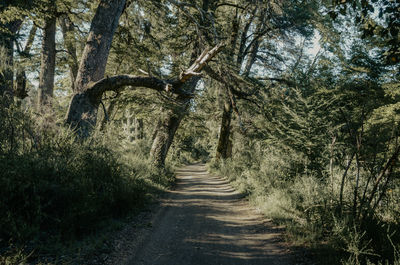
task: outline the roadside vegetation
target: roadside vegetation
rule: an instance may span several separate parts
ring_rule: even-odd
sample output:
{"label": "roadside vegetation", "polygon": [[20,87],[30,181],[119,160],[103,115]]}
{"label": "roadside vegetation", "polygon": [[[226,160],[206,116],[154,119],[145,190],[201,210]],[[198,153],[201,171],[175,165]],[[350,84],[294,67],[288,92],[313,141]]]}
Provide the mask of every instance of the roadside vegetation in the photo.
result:
{"label": "roadside vegetation", "polygon": [[[353,84],[345,84],[346,89],[332,87],[309,94],[299,91],[286,95],[284,100],[278,100],[272,121],[267,121],[263,127],[268,129],[261,134],[261,138],[250,140],[239,133],[235,135],[235,143],[231,158],[222,161],[213,159],[209,164],[210,170],[228,178],[237,189],[247,195],[251,203],[274,222],[285,225],[287,241],[296,246],[308,248],[320,264],[399,264],[400,234],[400,185],[397,161],[399,152],[397,103],[392,98],[393,93],[387,94],[389,86],[376,86],[366,94],[376,93],[374,97],[363,97],[362,92],[349,89]],[[260,136],[260,131],[256,132]]]}
{"label": "roadside vegetation", "polygon": [[139,141],[134,145],[125,146],[113,126],[82,141],[78,141],[71,131],[56,124],[61,121],[53,115],[38,116],[28,111],[22,111],[15,106],[0,109],[0,206],[0,264],[14,264],[32,261],[38,258],[57,263],[57,259],[65,255],[71,255],[67,258],[79,258],[102,245],[106,234],[124,223],[125,219],[154,199],[163,190],[171,185],[174,179],[173,174],[166,170],[157,170],[148,163],[148,151],[150,147]]}

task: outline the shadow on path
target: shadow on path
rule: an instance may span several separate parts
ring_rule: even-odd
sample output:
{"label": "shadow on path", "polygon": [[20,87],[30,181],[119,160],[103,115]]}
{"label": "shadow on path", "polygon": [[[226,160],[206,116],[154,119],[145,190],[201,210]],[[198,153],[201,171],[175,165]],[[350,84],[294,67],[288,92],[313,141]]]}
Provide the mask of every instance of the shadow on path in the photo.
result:
{"label": "shadow on path", "polygon": [[226,180],[208,174],[203,164],[197,164],[184,167],[177,171],[177,187],[163,203],[154,217],[152,225],[148,230],[146,235],[133,253],[127,264],[150,265],[160,264],[165,265],[227,265],[266,264],[287,265],[291,264],[290,255],[280,244],[279,239],[281,233],[280,229],[275,227],[248,205]]}

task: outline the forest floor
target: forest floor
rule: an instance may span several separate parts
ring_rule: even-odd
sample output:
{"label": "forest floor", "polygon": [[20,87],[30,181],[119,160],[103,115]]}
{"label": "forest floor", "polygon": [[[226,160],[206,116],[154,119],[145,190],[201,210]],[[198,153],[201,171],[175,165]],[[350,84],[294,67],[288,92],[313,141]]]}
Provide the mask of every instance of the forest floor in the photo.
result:
{"label": "forest floor", "polygon": [[295,256],[285,245],[282,239],[283,228],[276,226],[250,206],[243,196],[234,190],[227,181],[219,177],[208,174],[204,164],[195,164],[183,167],[177,171],[177,183],[175,188],[162,199],[160,204],[154,206],[151,211],[143,213],[128,227],[118,233],[113,240],[111,253],[98,258],[97,264],[129,264],[133,265],[160,264],[166,265],[227,264],[231,265],[238,264],[262,264],[279,265],[300,264],[298,260],[294,263]]}

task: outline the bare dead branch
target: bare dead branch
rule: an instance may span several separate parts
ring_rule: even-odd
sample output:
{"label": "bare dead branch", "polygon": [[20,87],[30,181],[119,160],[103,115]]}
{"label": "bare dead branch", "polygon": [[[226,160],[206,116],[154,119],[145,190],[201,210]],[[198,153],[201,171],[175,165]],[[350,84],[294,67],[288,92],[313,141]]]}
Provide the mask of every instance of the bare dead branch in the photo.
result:
{"label": "bare dead branch", "polygon": [[147,72],[139,68],[138,70],[139,72],[148,76],[149,76],[151,75]]}
{"label": "bare dead branch", "polygon": [[189,79],[194,76],[198,76],[200,74],[199,73],[208,62],[224,47],[224,45],[221,41],[221,43],[217,45],[213,48],[210,50],[207,49],[203,51],[203,52],[189,68],[181,73],[179,77],[178,81],[182,83],[186,82]]}

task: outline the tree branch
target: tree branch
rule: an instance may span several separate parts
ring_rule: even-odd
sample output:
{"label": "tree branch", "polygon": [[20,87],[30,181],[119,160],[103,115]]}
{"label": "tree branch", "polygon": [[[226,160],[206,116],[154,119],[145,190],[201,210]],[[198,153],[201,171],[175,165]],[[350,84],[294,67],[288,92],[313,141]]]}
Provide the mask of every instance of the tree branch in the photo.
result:
{"label": "tree branch", "polygon": [[185,82],[193,76],[199,75],[199,73],[208,62],[224,47],[224,45],[221,41],[221,43],[217,45],[212,49],[208,51],[207,49],[203,51],[203,52],[189,68],[181,73],[178,80],[179,82],[183,83]]}
{"label": "tree branch", "polygon": [[116,75],[118,76],[107,77],[100,80],[94,83],[89,84],[86,90],[86,92],[92,97],[99,99],[105,91],[112,91],[119,92],[122,88],[126,86],[139,87],[144,87],[153,89],[159,91],[169,91],[171,84],[163,80],[153,77],[147,77],[127,75]]}
{"label": "tree branch", "polygon": [[199,76],[202,69],[222,48],[224,45],[220,43],[210,50],[206,49],[187,70],[182,72],[177,80],[163,80],[155,77],[149,76],[118,75],[104,78],[96,82],[89,84],[85,90],[91,98],[96,101],[100,100],[104,92],[111,91],[120,92],[125,86],[138,87],[143,87],[152,89],[160,92],[164,91],[171,92],[178,95],[186,97],[193,97],[193,93],[188,93],[181,89],[182,84],[189,80],[192,77]]}
{"label": "tree branch", "polygon": [[[234,95],[240,99],[246,99],[251,96],[255,94],[253,93],[247,93],[234,89],[222,76],[214,71],[211,67],[207,66],[205,66],[204,69],[207,74],[213,79],[227,86],[231,86],[232,92]],[[232,76],[230,79],[234,79]]]}

